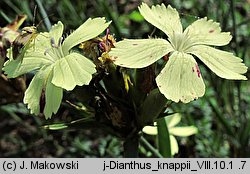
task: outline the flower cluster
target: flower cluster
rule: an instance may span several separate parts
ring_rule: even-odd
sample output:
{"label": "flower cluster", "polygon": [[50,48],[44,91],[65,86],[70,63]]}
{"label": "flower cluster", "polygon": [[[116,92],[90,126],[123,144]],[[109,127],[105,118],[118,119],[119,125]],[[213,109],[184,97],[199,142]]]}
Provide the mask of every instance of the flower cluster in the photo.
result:
{"label": "flower cluster", "polygon": [[44,114],[46,118],[50,118],[52,114],[57,112],[61,103],[63,93],[63,89],[68,90],[73,90],[76,85],[88,85],[93,75],[96,71],[94,63],[84,56],[82,54],[72,51],[73,47],[81,43],[97,36],[105,30],[110,23],[107,23],[104,18],[97,18],[93,19],[89,19],[67,37],[63,41],[62,35],[64,26],[60,21],[51,28],[50,32],[41,33],[29,44],[29,48],[26,48],[22,58],[14,60],[10,54],[10,60],[5,63],[4,71],[10,78],[14,78],[18,76],[35,70],[37,71],[28,88],[25,93],[24,99],[24,103],[28,104],[28,108],[31,109],[31,113],[38,115],[40,112]]}

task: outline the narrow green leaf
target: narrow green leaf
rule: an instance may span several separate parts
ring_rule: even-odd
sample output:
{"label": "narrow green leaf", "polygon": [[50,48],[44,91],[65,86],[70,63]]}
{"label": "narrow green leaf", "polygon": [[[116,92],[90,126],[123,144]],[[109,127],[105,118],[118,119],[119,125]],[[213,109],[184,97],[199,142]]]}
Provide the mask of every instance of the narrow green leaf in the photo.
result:
{"label": "narrow green leaf", "polygon": [[57,124],[46,125],[42,127],[45,129],[54,130],[59,130],[67,128],[69,126],[65,123],[59,123]]}
{"label": "narrow green leaf", "polygon": [[161,118],[157,120],[158,136],[158,140],[159,150],[163,157],[168,157],[168,158],[172,157],[171,152],[171,148],[170,137],[168,129],[166,125],[166,123],[165,118]]}
{"label": "narrow green leaf", "polygon": [[48,31],[49,30],[51,29],[51,23],[48,17],[48,14],[46,12],[46,10],[45,10],[41,0],[36,0],[36,2],[38,6],[40,12],[43,18],[45,25]]}
{"label": "narrow green leaf", "polygon": [[144,126],[145,125],[151,124],[159,115],[163,110],[165,107],[167,100],[164,96],[164,95],[160,93],[158,88],[153,90],[152,90],[146,98],[143,104],[142,105],[138,120],[140,125]]}

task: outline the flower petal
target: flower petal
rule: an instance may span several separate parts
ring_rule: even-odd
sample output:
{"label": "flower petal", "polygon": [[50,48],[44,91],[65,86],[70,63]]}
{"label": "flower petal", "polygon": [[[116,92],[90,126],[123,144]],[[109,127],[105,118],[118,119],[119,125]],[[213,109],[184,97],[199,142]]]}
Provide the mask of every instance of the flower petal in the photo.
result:
{"label": "flower petal", "polygon": [[181,115],[179,113],[175,113],[175,114],[165,117],[166,122],[169,129],[173,127],[178,124],[181,120]]}
{"label": "flower petal", "polygon": [[229,43],[232,38],[232,37],[229,32],[221,32],[220,24],[215,22],[212,20],[207,20],[206,16],[205,18],[198,19],[197,21],[193,22],[190,26],[185,29],[184,33],[190,36],[190,40],[192,45],[202,44],[220,46],[225,45]]}
{"label": "flower petal", "polygon": [[179,152],[179,148],[176,138],[172,135],[169,136],[170,140],[171,154],[172,156],[178,153]]}
{"label": "flower petal", "polygon": [[158,133],[157,126],[145,126],[142,130],[143,132],[149,135],[157,135]]}
{"label": "flower petal", "polygon": [[[38,69],[45,65],[48,65],[53,63],[53,60],[49,59],[50,58],[46,56],[45,57],[44,52],[38,51],[34,52],[31,48],[25,52],[24,57],[23,59],[15,59],[17,60],[12,59],[8,60],[5,64],[3,69],[9,78],[14,78],[26,73],[30,72],[30,71]],[[12,52],[11,50],[10,52]]]}
{"label": "flower petal", "polygon": [[172,46],[170,44],[167,40],[163,39],[124,39],[123,41],[117,42],[114,49],[113,47],[109,53],[110,56],[114,56],[115,60],[114,62],[115,64],[123,67],[136,68],[142,68],[147,66],[153,63],[159,59],[173,50]]}
{"label": "flower petal", "polygon": [[12,49],[8,49],[8,54],[10,59],[6,62],[3,69],[8,76],[10,78],[14,78],[21,75],[40,68],[46,65],[52,64],[54,62],[53,58],[50,57],[45,55],[45,51],[48,46],[50,43],[48,36],[49,36],[47,32],[40,34],[32,41],[23,54],[24,54],[22,59],[18,59],[14,60],[12,57]]}
{"label": "flower petal", "polygon": [[57,112],[60,106],[62,98],[63,93],[63,89],[56,86],[51,83],[53,72],[52,73],[53,68],[53,64],[52,66],[45,66],[40,69],[36,74],[32,80],[28,88],[25,93],[24,100],[24,104],[28,104],[28,108],[32,111],[30,112],[36,115],[43,111],[40,111],[41,105],[40,101],[42,92],[42,90],[45,90],[45,106],[43,112],[45,116],[46,119],[51,118],[52,114]]}
{"label": "flower petal", "polygon": [[29,86],[25,92],[25,95],[23,100],[24,104],[28,104],[28,109],[30,109],[32,114],[38,115],[40,112],[40,99],[43,87],[44,87],[44,84],[47,77],[52,68],[52,66],[45,67],[44,65],[36,74],[33,78]]}
{"label": "flower petal", "polygon": [[45,105],[44,112],[43,110],[46,119],[51,118],[52,114],[55,113],[53,114],[57,113],[58,110],[60,106],[62,100],[63,94],[63,89],[59,87],[58,87],[51,83],[52,78],[53,74],[53,71],[51,71],[48,78],[46,82],[45,95]]}
{"label": "flower petal", "polygon": [[54,66],[54,71],[53,76],[52,83],[57,86],[63,88],[67,90],[73,90],[77,84],[80,86],[89,84],[89,83],[92,78],[92,74],[96,73],[95,65],[88,59],[80,54],[76,53],[72,53],[57,61]]}
{"label": "flower petal", "polygon": [[200,45],[196,45],[198,46],[194,46],[188,51],[198,57],[203,63],[207,66],[217,75],[222,78],[228,79],[243,80],[247,80],[247,79],[243,74],[247,72],[247,67],[242,63],[242,59],[239,58],[233,55],[233,53],[228,52],[220,50],[208,46]]}
{"label": "flower petal", "polygon": [[204,95],[205,91],[205,86],[197,64],[193,57],[191,55],[180,52],[174,52],[169,58],[169,59],[166,65],[157,77],[156,80],[157,86],[158,86],[161,93],[165,95],[165,97],[173,101],[178,102],[180,101],[184,103],[187,103]]}
{"label": "flower petal", "polygon": [[[51,39],[52,37],[56,45],[58,45],[58,42],[60,38],[61,38],[63,33],[64,27],[63,23],[60,21],[58,21],[58,23],[53,25],[50,31],[48,32],[50,33],[46,32],[39,33],[37,37],[35,38],[35,42],[31,42],[34,43],[34,46],[30,47],[31,51],[33,51],[33,52],[38,50],[44,53],[47,49],[51,48]],[[35,50],[34,48],[35,46]]]}
{"label": "flower petal", "polygon": [[55,40],[55,44],[58,44],[59,39],[61,38],[63,34],[64,26],[62,22],[60,21],[58,21],[58,23],[53,25],[49,33],[49,36]]}
{"label": "flower petal", "polygon": [[142,4],[139,8],[139,10],[142,16],[150,23],[156,27],[161,30],[167,35],[171,38],[172,37],[174,32],[182,33],[182,26],[181,24],[179,15],[177,11],[169,5],[168,5],[167,9],[166,6],[164,4],[153,6],[152,5],[151,10],[146,3],[142,3]]}
{"label": "flower petal", "polygon": [[78,28],[72,33],[67,37],[63,43],[63,50],[66,56],[67,54],[71,48],[82,42],[86,41],[95,37],[102,33],[109,25],[112,22],[106,22],[105,18],[96,18],[92,19],[90,18],[85,22]]}
{"label": "flower petal", "polygon": [[173,128],[169,129],[169,133],[173,135],[178,136],[185,137],[190,136],[197,133],[198,131],[197,127],[193,126],[184,126],[182,127],[171,127]]}

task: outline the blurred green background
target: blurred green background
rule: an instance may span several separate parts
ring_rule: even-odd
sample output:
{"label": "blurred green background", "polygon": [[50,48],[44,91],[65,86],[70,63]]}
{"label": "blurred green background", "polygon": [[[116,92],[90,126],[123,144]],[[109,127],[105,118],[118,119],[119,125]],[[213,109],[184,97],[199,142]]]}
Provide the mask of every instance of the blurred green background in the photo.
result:
{"label": "blurred green background", "polygon": [[[180,151],[175,157],[250,157],[250,90],[249,81],[230,81],[219,78],[199,62],[206,86],[206,92],[205,96],[189,104],[173,103],[170,108],[175,112],[179,112],[183,115],[181,125],[195,125],[199,131],[196,135],[190,137],[178,139]],[[42,128],[43,125],[63,121],[70,121],[81,116],[67,105],[63,103],[57,115],[50,120],[46,120],[41,116],[31,116],[23,103],[6,103],[2,102],[0,106],[0,157],[122,157],[122,142],[118,139],[100,130],[88,128],[71,129],[56,131],[49,131]],[[165,37],[164,34],[145,21],[139,13],[137,8],[142,1],[134,0],[41,0],[2,0],[0,3],[0,26],[3,27],[13,20],[17,14],[25,14],[29,17],[22,26],[27,26],[36,25],[42,21],[38,28],[39,32],[48,30],[48,24],[45,16],[47,16],[52,24],[56,23],[59,20],[65,24],[65,33],[69,33],[80,25],[89,17],[106,17],[107,20],[113,20],[110,29],[118,42],[123,38],[146,38],[153,33],[154,36]],[[147,0],[145,1],[148,5],[161,3],[170,4],[177,9],[180,13],[184,27],[201,17],[207,17],[221,23],[222,30],[231,32],[233,36],[231,43],[221,49],[232,52],[244,60],[245,64],[250,67],[250,0],[175,0],[173,1]],[[141,145],[140,150],[140,157],[151,157],[152,155]],[[35,17],[35,22],[33,15],[35,5],[41,3],[46,12],[44,15],[39,5]],[[4,100],[3,96],[0,91],[1,100]],[[247,75],[249,80],[250,74],[248,70]],[[0,84],[1,89],[5,87]]]}

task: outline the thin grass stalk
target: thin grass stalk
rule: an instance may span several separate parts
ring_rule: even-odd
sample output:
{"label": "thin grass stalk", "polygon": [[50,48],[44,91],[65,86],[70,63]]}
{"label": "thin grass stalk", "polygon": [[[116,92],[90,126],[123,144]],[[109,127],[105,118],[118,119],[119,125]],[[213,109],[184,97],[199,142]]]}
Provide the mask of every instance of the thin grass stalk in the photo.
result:
{"label": "thin grass stalk", "polygon": [[38,6],[40,12],[44,21],[44,23],[48,31],[50,30],[52,25],[51,24],[50,19],[49,21],[48,15],[45,10],[42,4],[41,0],[36,0],[36,2]]}

